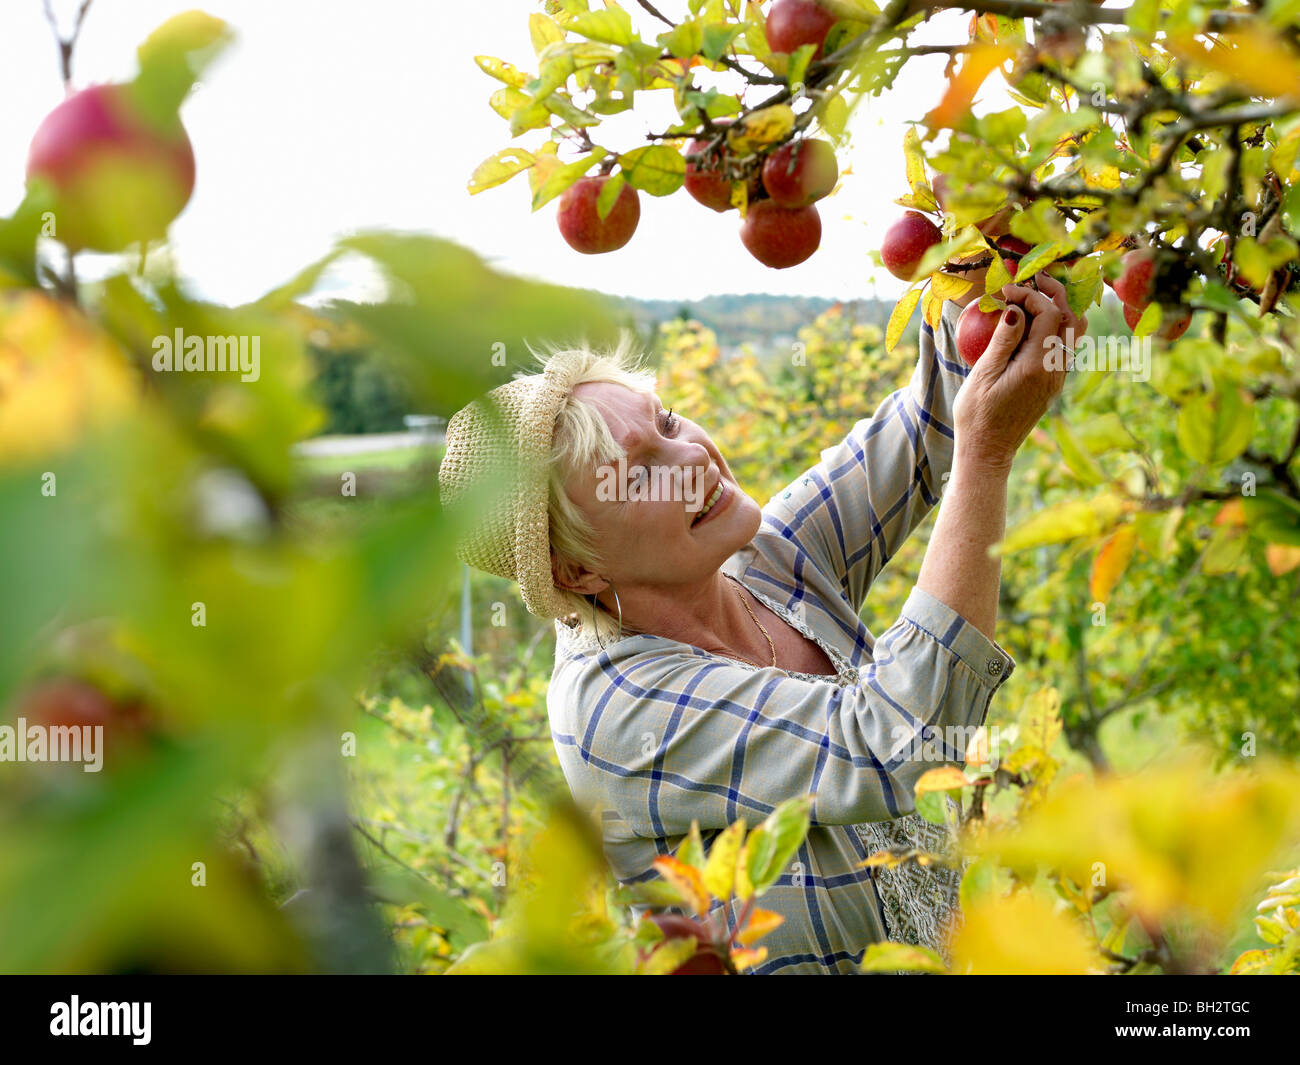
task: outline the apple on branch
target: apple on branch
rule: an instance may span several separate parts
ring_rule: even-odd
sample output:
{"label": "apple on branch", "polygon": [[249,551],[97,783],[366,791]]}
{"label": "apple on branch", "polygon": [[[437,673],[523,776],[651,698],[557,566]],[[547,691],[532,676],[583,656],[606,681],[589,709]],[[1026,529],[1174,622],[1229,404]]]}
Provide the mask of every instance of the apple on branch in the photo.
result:
{"label": "apple on branch", "polygon": [[886,231],[880,250],[882,262],[895,277],[905,281],[913,280],[917,268],[928,250],[942,241],[942,232],[930,219],[916,211],[908,211]]}
{"label": "apple on branch", "polygon": [[[978,299],[965,307],[958,319],[955,331],[955,338],[958,356],[969,366],[973,367],[989,346],[1004,309],[1001,305],[989,311],[980,310]],[[1024,335],[1028,334],[1028,323]]]}
{"label": "apple on branch", "polygon": [[785,144],[766,158],[762,170],[762,183],[771,199],[782,206],[794,208],[805,207],[823,198],[833,190],[838,179],[838,167],[834,149],[829,142],[818,139],[802,139]]}
{"label": "apple on branch", "polygon": [[748,251],[763,264],[773,269],[786,269],[806,261],[819,248],[822,229],[819,213],[814,205],[796,208],[784,207],[769,198],[750,203],[741,230],[741,240]]}
{"label": "apple on branch", "polygon": [[179,119],[159,121],[141,107],[133,84],[99,84],[79,91],[55,107],[36,130],[30,146],[26,172],[28,183],[45,182],[54,193],[56,237],[72,251],[120,252],[133,243],[161,238],[190,200],[195,181],[195,161],[191,144]]}
{"label": "apple on branch", "polygon": [[623,184],[608,215],[602,220],[598,210],[598,198],[609,177],[602,175],[581,178],[566,190],[560,198],[557,219],[562,236],[573,249],[584,254],[601,254],[622,248],[630,241],[639,223],[640,207],[638,193],[629,185]]}
{"label": "apple on branch", "polygon": [[769,45],[773,52],[791,54],[804,45],[812,44],[817,47],[812,59],[820,58],[827,35],[837,20],[835,16],[812,0],[776,0],[766,17],[766,34]]}
{"label": "apple on branch", "polygon": [[[688,193],[700,203],[718,212],[724,212],[733,208],[731,201],[732,182],[727,175],[729,157],[724,140],[709,159],[698,158],[709,148],[712,140],[698,138],[690,141],[686,153],[688,157],[684,185]],[[720,128],[730,124],[725,120],[714,123]],[[691,161],[690,156],[697,156],[696,161]]]}

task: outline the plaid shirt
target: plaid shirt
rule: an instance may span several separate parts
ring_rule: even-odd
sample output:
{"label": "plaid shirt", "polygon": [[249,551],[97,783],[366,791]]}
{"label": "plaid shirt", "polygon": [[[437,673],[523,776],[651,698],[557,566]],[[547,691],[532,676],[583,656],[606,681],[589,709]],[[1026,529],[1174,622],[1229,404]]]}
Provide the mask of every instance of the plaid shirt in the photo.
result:
{"label": "plaid shirt", "polygon": [[914,587],[896,623],[875,639],[857,616],[872,581],[934,505],[953,456],[952,405],[969,369],[952,354],[956,304],[945,305],[940,344],[923,324],[918,365],[908,387],[892,394],[813,467],[765,505],[759,534],[723,567],[777,613],[810,629],[840,671],[839,677],[813,681],[727,659],[664,637],[634,634],[597,649],[557,622],[557,657],[547,700],[552,734],[565,777],[577,802],[600,813],[605,851],[617,878],[628,883],[652,878],[654,857],[674,852],[696,819],[708,845],[713,835],[740,817],[753,826],[786,798],[814,793],[811,829],[795,860],[759,904],[782,915],[785,923],[759,942],[769,950],[759,973],[852,972],[869,944],[888,938],[876,881],[860,864],[868,855],[853,824],[895,819],[914,810],[913,784],[927,770],[962,759],[964,751],[947,744],[935,749],[951,727],[969,730],[983,723],[993,694],[1015,667],[1009,655],[940,601]]}

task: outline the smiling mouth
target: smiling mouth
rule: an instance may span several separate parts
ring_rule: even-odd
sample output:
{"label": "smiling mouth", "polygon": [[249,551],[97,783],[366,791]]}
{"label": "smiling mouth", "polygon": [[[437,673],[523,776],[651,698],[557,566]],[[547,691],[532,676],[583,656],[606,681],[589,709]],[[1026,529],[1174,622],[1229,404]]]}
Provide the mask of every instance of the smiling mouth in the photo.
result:
{"label": "smiling mouth", "polygon": [[691,528],[696,527],[707,519],[727,496],[727,489],[724,481],[720,479],[712,493],[706,499],[699,514],[691,521]]}

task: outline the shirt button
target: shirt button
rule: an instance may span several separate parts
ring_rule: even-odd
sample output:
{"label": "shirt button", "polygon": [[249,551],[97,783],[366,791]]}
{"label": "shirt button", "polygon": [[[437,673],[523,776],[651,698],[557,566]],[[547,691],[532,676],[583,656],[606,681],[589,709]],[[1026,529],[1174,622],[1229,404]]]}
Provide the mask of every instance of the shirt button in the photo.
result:
{"label": "shirt button", "polygon": [[987,664],[987,669],[990,675],[995,676],[999,676],[1003,670],[1003,663],[997,659],[990,659]]}

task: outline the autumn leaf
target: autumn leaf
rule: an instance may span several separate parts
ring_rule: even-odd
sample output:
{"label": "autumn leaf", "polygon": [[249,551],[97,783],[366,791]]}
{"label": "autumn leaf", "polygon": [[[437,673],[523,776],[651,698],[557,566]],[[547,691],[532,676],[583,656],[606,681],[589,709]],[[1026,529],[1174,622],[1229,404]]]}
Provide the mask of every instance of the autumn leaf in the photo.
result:
{"label": "autumn leaf", "polygon": [[991,72],[1016,55],[1011,48],[1002,45],[978,44],[965,53],[960,71],[949,78],[948,86],[939,104],[925,116],[924,122],[932,131],[943,128],[955,128],[967,115],[976,94]]}
{"label": "autumn leaf", "polygon": [[702,872],[672,856],[661,856],[653,861],[653,866],[665,880],[675,887],[682,896],[686,906],[699,916],[707,915],[710,905],[710,896],[704,885]]}
{"label": "autumn leaf", "polygon": [[1090,594],[1093,602],[1107,603],[1114,588],[1130,562],[1136,541],[1136,529],[1131,523],[1121,527],[1105,541],[1094,558],[1090,580]]}

